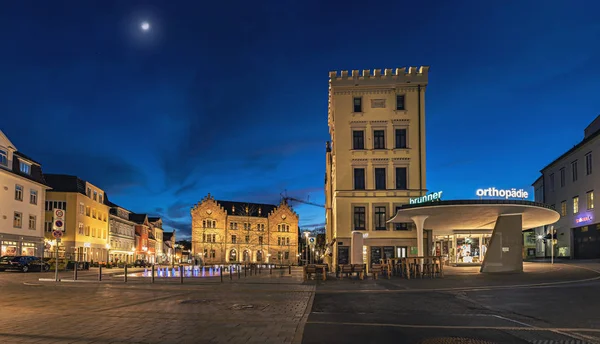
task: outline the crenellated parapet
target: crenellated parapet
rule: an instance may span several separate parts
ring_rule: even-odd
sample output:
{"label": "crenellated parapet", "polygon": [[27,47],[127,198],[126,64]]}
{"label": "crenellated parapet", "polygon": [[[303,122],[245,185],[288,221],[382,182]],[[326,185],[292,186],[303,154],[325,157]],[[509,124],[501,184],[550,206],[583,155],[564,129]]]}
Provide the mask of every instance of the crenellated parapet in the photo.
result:
{"label": "crenellated parapet", "polygon": [[393,69],[376,69],[372,70],[368,69],[360,71],[356,70],[349,71],[347,70],[329,72],[330,86],[342,86],[351,85],[355,86],[360,84],[371,85],[379,83],[384,84],[412,83],[427,84],[428,78],[429,66],[412,67],[412,66],[407,68],[406,67]]}

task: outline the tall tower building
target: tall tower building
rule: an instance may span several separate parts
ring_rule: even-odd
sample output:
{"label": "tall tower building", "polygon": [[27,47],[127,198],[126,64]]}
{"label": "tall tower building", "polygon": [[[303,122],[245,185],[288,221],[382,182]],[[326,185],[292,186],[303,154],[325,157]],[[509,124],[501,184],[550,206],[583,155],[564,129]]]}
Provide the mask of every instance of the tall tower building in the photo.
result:
{"label": "tall tower building", "polygon": [[[425,92],[428,81],[428,66],[395,69],[376,70],[330,72],[328,122],[331,141],[327,142],[325,187],[326,199],[326,233],[328,242],[335,238],[336,244],[333,250],[333,266],[350,263],[351,246],[352,232],[363,233],[363,260],[369,265],[385,258],[400,257],[417,254],[417,234],[413,223],[391,224],[386,223],[401,205],[409,203],[410,199],[426,195],[425,116]],[[422,248],[427,246],[428,236],[426,231]]]}

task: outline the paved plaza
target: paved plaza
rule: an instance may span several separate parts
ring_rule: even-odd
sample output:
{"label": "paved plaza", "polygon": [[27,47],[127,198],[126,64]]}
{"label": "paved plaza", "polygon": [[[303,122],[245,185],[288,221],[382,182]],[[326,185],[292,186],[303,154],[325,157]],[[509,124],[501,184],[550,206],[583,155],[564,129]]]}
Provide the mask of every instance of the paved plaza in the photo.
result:
{"label": "paved plaza", "polygon": [[445,278],[405,280],[399,278],[371,280],[337,279],[303,281],[301,271],[295,267],[290,275],[287,269],[230,278],[187,278],[182,285],[178,278],[157,278],[153,285],[148,278],[130,278],[124,284],[122,271],[113,270],[98,283],[96,269],[79,273],[80,282],[67,282],[72,273],[61,273],[62,282],[40,281],[40,278],[53,278],[54,273],[30,273],[8,272],[0,273],[0,343],[339,343],[386,342],[413,343],[600,343],[600,324],[598,296],[600,292],[600,263],[577,263],[564,264],[526,263],[524,274],[484,275],[471,268],[448,268]]}

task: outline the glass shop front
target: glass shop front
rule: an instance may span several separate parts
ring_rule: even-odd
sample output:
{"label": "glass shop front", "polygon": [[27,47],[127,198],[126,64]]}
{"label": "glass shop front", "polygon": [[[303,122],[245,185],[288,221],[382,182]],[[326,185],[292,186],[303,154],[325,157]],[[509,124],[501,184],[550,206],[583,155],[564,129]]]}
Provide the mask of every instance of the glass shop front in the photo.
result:
{"label": "glass shop front", "polygon": [[441,255],[448,264],[460,266],[461,265],[481,265],[485,257],[491,238],[492,230],[482,231],[461,231],[457,230],[445,235],[434,235],[433,255]]}

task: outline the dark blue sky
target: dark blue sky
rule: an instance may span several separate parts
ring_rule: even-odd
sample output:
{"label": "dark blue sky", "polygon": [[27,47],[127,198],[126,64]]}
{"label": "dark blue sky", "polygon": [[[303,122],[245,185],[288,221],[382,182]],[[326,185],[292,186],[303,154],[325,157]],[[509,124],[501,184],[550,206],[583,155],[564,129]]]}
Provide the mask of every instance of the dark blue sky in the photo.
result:
{"label": "dark blue sky", "polygon": [[[209,192],[221,199],[276,203],[285,188],[289,195],[323,204],[324,142],[328,140],[327,117],[328,70],[391,68],[414,65],[431,65],[430,84],[427,90],[427,188],[445,191],[444,198],[475,198],[474,190],[483,186],[529,188],[543,167],[582,138],[584,128],[600,111],[600,21],[596,18],[600,7],[595,1],[502,1],[503,6],[491,6],[489,1],[325,1],[321,0],[233,1],[50,1],[1,1],[0,6],[0,100],[1,128],[19,149],[42,163],[45,172],[75,174],[105,189],[113,201],[133,211],[163,215],[167,226],[189,233],[189,208]],[[324,209],[298,204],[302,225],[324,223]],[[153,25],[144,35],[138,25],[146,19]]]}

